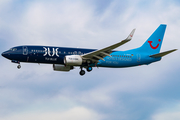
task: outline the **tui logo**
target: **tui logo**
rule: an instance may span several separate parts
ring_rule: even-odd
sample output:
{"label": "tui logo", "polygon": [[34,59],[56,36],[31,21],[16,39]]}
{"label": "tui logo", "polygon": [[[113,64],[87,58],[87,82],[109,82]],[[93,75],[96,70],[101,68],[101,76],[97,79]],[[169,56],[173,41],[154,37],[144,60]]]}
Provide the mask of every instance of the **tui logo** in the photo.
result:
{"label": "tui logo", "polygon": [[[152,41],[148,41],[148,43],[149,43],[151,48],[153,49],[157,49],[159,46],[159,45],[158,43],[155,47],[153,46],[152,45]],[[160,42],[161,40],[162,39],[157,40]]]}

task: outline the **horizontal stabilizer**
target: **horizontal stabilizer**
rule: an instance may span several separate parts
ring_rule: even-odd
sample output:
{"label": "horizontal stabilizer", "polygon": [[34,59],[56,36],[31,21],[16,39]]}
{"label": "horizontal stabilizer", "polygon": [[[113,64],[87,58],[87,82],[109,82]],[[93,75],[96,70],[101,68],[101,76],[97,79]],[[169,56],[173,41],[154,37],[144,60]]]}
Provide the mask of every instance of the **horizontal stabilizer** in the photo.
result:
{"label": "horizontal stabilizer", "polygon": [[162,57],[168,54],[177,50],[178,49],[174,49],[172,50],[171,50],[164,52],[152,55],[149,56],[151,57],[155,57],[153,58]]}

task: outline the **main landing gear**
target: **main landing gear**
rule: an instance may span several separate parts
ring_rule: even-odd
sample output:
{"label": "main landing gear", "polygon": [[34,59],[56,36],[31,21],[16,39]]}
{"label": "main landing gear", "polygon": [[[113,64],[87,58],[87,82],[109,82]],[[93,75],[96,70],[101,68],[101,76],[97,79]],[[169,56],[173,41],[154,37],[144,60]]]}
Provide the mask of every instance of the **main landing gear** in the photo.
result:
{"label": "main landing gear", "polygon": [[85,69],[89,72],[92,71],[92,67],[90,66],[89,66]]}
{"label": "main landing gear", "polygon": [[[85,70],[82,69],[82,67],[79,68],[81,69],[79,73],[82,77],[85,73]],[[89,65],[86,69],[88,72],[92,71],[92,67],[90,66]]]}
{"label": "main landing gear", "polygon": [[85,70],[80,69],[82,70],[78,73],[82,76],[85,74]]}

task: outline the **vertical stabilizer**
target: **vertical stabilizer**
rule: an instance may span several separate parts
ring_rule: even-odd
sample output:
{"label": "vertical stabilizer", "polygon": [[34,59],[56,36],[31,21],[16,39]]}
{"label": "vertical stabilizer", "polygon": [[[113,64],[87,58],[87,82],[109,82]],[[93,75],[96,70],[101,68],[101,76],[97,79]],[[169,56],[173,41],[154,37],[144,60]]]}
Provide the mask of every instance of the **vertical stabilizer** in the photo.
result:
{"label": "vertical stabilizer", "polygon": [[160,50],[163,40],[164,34],[166,29],[166,25],[162,24],[154,31],[154,32],[147,40],[140,48],[141,51],[144,52],[151,54],[155,54],[160,52]]}

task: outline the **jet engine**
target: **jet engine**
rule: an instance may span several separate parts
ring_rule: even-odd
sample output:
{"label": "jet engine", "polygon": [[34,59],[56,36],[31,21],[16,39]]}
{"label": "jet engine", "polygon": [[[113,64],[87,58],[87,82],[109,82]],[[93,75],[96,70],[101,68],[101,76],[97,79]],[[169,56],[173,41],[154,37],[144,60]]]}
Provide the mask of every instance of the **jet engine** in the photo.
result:
{"label": "jet engine", "polygon": [[75,68],[72,66],[66,66],[58,64],[53,64],[53,69],[56,71],[66,71],[67,72]]}
{"label": "jet engine", "polygon": [[65,56],[64,59],[64,63],[65,65],[74,66],[78,66],[82,65],[83,61],[82,57],[79,55],[68,55],[70,56]]}

